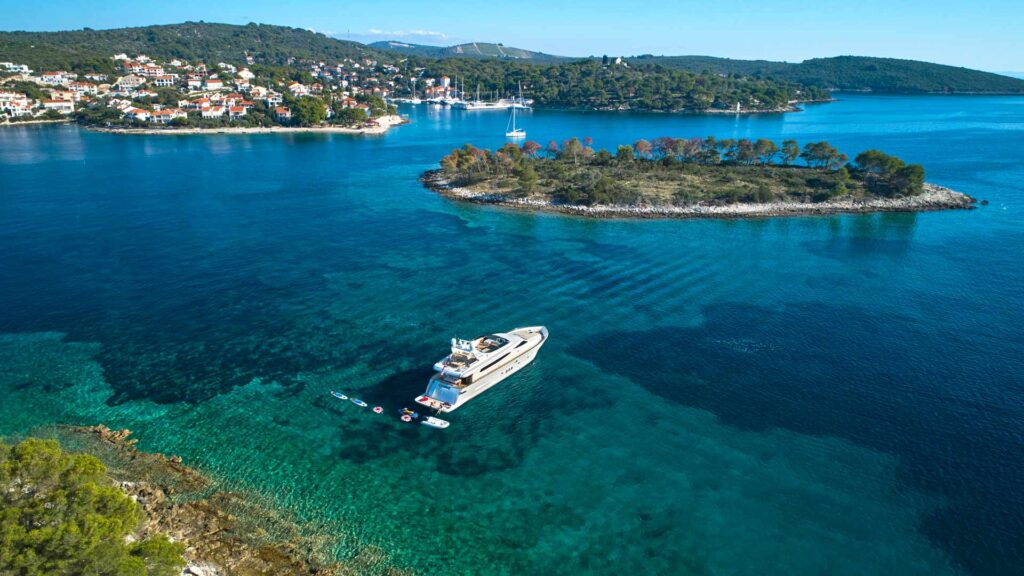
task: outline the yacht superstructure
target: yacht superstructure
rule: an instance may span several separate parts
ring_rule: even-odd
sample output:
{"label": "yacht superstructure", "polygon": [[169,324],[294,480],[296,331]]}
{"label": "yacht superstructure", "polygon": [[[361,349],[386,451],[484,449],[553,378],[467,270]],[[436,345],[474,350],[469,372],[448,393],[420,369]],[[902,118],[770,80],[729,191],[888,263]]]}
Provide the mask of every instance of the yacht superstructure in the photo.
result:
{"label": "yacht superstructure", "polygon": [[433,369],[438,372],[429,380],[426,392],[415,399],[417,403],[442,412],[451,412],[530,363],[549,336],[545,326],[536,326],[515,329],[506,333],[497,333],[470,340],[453,339],[450,354],[435,364]]}

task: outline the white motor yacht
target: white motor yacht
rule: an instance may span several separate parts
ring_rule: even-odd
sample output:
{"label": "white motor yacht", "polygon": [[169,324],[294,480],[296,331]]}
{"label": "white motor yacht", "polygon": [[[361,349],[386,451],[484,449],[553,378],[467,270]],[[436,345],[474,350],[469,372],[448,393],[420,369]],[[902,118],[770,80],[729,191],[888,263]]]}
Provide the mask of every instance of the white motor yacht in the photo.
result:
{"label": "white motor yacht", "polygon": [[451,353],[433,366],[438,373],[432,376],[423,395],[416,398],[417,403],[442,412],[451,412],[516,372],[531,362],[548,337],[548,332],[545,326],[535,326],[515,329],[506,333],[497,333],[470,340],[452,339]]}

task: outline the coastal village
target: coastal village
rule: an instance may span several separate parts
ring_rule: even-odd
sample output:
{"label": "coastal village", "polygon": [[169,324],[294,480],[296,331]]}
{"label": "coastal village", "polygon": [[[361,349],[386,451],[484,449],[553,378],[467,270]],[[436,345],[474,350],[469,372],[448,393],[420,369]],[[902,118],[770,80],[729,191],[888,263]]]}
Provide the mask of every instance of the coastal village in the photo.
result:
{"label": "coastal village", "polygon": [[[174,59],[162,62],[141,54],[131,56],[122,53],[111,56],[119,73],[112,75],[93,73],[81,74],[64,70],[34,72],[27,65],[11,62],[0,62],[0,123],[67,120],[73,117],[93,126],[117,128],[193,127],[198,128],[300,126],[336,125],[367,129],[384,128],[395,123],[395,108],[386,103],[396,88],[408,82],[396,67],[367,58],[358,60],[348,59],[335,63],[289,61],[296,71],[293,76],[306,78],[305,82],[283,76],[280,69],[269,68],[267,76],[261,76],[249,68],[222,62],[211,64]],[[260,71],[268,68],[255,66],[252,57],[247,57],[248,65]]]}

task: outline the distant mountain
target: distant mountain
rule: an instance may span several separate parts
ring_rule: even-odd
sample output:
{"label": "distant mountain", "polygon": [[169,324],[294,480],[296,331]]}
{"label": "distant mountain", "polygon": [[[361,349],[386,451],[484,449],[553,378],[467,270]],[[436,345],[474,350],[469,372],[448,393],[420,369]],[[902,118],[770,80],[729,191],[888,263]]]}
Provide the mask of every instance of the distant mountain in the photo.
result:
{"label": "distant mountain", "polygon": [[543,63],[553,63],[569,60],[569,58],[505,46],[501,44],[476,42],[447,46],[438,46],[408,43],[397,41],[379,41],[367,45],[373,49],[407,55],[412,55],[430,58],[466,58],[510,60]]}
{"label": "distant mountain", "polygon": [[110,58],[114,53],[142,54],[161,59],[174,58],[244,64],[246,55],[252,55],[258,63],[279,65],[286,63],[289,57],[329,60],[366,56],[379,57],[378,53],[360,43],[344,41],[302,29],[258,24],[239,25],[187,22],[179,24],[103,30],[88,29],[56,32],[0,32],[0,60],[27,64],[36,69],[59,67],[69,68],[76,63],[95,61],[97,66],[109,65]]}
{"label": "distant mountain", "polygon": [[703,56],[655,56],[645,55],[628,59],[633,62],[662,65],[671,68],[697,73],[705,71],[722,74],[737,74],[768,78],[835,90],[852,90],[888,93],[1024,93],[1024,80],[988,72],[911,60],[850,56],[811,59],[798,63],[777,62],[760,60],[736,60]]}

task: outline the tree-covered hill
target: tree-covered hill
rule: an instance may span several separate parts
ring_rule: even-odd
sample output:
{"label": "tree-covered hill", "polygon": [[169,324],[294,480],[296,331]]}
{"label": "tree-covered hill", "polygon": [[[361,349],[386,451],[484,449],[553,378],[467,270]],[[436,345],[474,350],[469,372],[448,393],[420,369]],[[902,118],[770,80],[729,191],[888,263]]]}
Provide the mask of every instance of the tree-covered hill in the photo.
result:
{"label": "tree-covered hill", "polygon": [[636,63],[658,64],[675,69],[693,72],[707,71],[718,74],[737,74],[774,79],[834,90],[860,90],[887,93],[1024,93],[1024,80],[997,74],[964,68],[910,60],[852,56],[810,59],[799,63],[790,63],[759,60],[736,60],[703,56],[654,56],[644,55],[629,60]]}
{"label": "tree-covered hill", "polygon": [[597,60],[588,59],[549,65],[540,65],[494,60],[446,58],[410,60],[411,65],[423,67],[425,76],[458,78],[470,98],[479,85],[482,95],[511,94],[520,83],[525,93],[542,106],[577,109],[684,111],[732,110],[738,102],[744,110],[784,110],[792,100],[815,100],[829,97],[823,90],[805,88],[791,83],[748,77],[723,77],[716,74],[692,73],[656,65],[606,65]]}
{"label": "tree-covered hill", "polygon": [[513,60],[540,63],[551,63],[569,60],[568,58],[519,48],[505,46],[499,43],[490,43],[476,42],[447,46],[438,46],[408,43],[397,41],[381,41],[368,44],[370,48],[391,52],[398,54],[420,56],[430,58],[467,58]]}
{"label": "tree-covered hill", "polygon": [[22,63],[38,70],[54,68],[72,68],[75,63],[92,62],[97,66],[109,65],[110,56],[116,53],[142,54],[161,59],[177,58],[210,62],[244,63],[247,55],[254,57],[259,64],[285,65],[289,58],[333,60],[366,56],[378,57],[376,52],[362,44],[340,40],[307,30],[262,24],[235,25],[198,22],[178,24],[104,30],[87,29],[55,32],[0,32],[0,60]]}

